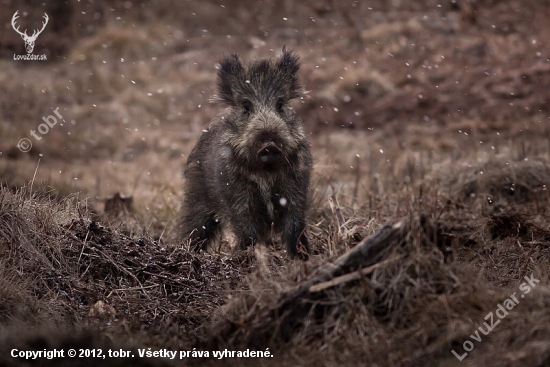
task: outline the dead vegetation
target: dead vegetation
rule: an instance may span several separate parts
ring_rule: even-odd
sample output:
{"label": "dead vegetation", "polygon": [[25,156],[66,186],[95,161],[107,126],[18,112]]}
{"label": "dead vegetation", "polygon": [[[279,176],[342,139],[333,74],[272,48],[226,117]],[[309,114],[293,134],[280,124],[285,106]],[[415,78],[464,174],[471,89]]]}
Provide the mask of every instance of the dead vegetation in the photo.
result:
{"label": "dead vegetation", "polygon": [[[336,218],[324,224],[321,212],[315,216],[310,230],[318,234],[313,247],[318,254],[307,264],[289,262],[278,245],[271,249],[258,248],[258,253],[197,255],[184,246],[165,245],[148,238],[131,238],[91,219],[86,207],[74,197],[54,200],[43,195],[31,194],[29,186],[14,192],[4,188],[0,196],[2,291],[0,307],[3,311],[2,334],[6,345],[23,345],[48,334],[48,330],[80,330],[75,337],[64,336],[49,343],[136,347],[145,345],[157,348],[215,350],[271,349],[280,364],[284,360],[328,365],[347,364],[355,360],[382,365],[436,365],[457,363],[450,350],[464,352],[462,345],[491,312],[517,289],[524,276],[534,276],[540,282],[481,343],[475,344],[475,351],[463,361],[468,365],[546,365],[550,356],[550,324],[546,310],[550,297],[548,263],[550,256],[549,200],[540,187],[550,183],[542,156],[535,160],[509,161],[510,171],[503,169],[497,158],[484,162],[483,182],[472,186],[471,176],[455,169],[447,190],[431,192],[429,180],[416,183],[428,187],[423,195],[431,198],[420,212],[413,204],[400,216],[365,238],[348,252],[362,232],[350,229],[356,236],[339,232]],[[520,197],[500,189],[504,176],[519,187],[511,172],[521,172],[523,193]],[[450,177],[445,166],[430,175],[442,183]],[[24,325],[33,325],[38,334],[17,332],[17,338],[7,336]],[[485,196],[490,191],[495,203],[489,203]],[[506,345],[507,353],[500,353],[499,345]],[[363,208],[355,216],[368,216]],[[330,255],[329,246],[341,257]],[[466,166],[463,172],[480,169]]]}
{"label": "dead vegetation", "polygon": [[[550,254],[547,196],[536,198],[548,180],[538,178],[547,174],[547,166],[522,161],[510,163],[514,170],[532,173],[523,177],[526,196],[519,198],[504,191],[492,210],[488,212],[484,194],[489,187],[500,186],[503,176],[511,172],[503,172],[497,158],[483,163],[486,168],[484,183],[471,189],[471,181],[454,169],[454,193],[439,192],[439,199],[420,212],[412,208],[400,221],[384,227],[338,258],[316,268],[305,277],[276,296],[259,292],[245,303],[234,302],[221,320],[212,329],[213,335],[206,346],[213,349],[236,345],[241,348],[264,345],[297,345],[302,347],[300,356],[309,363],[328,365],[348,364],[351,358],[361,359],[362,363],[382,365],[454,365],[459,362],[450,352],[455,349],[461,356],[465,351],[462,346],[484,321],[484,317],[517,290],[524,277],[535,273],[543,287],[537,285],[536,293],[522,297],[521,302],[499,326],[480,342],[463,363],[467,365],[546,365],[550,357],[550,345],[547,340],[550,330],[541,319],[548,301],[548,261]],[[527,342],[525,337],[517,339],[516,333],[529,335],[538,341]],[[445,178],[445,169],[433,173]],[[507,353],[501,353],[498,346],[506,345]],[[537,209],[536,201],[546,203]],[[470,194],[463,196],[464,190],[471,190]]]}
{"label": "dead vegetation", "polygon": [[[73,14],[66,23],[44,31],[35,49],[54,57],[40,65],[1,61],[0,84],[0,365],[88,365],[90,360],[23,360],[10,357],[10,349],[79,348],[143,348],[179,350],[271,350],[274,359],[190,359],[176,362],[165,359],[106,359],[114,365],[230,365],[527,366],[550,366],[550,270],[550,148],[547,2],[535,0],[519,3],[496,1],[410,2],[397,7],[387,2],[264,2],[244,7],[241,2],[150,2],[76,3],[69,8],[49,9],[53,26],[55,12]],[[238,51],[246,59],[271,56],[285,44],[302,56],[302,78],[311,96],[295,105],[309,129],[315,162],[308,230],[313,254],[308,263],[290,261],[279,242],[240,253],[225,242],[209,254],[196,254],[174,239],[183,164],[206,122],[218,111],[208,104],[215,83],[215,65],[223,52]],[[15,145],[57,107],[65,119],[25,153],[20,152]],[[475,341],[476,331],[514,291],[520,301],[492,331]],[[521,299],[519,287],[531,273],[540,283]],[[11,54],[19,43],[3,34],[0,41],[1,54]],[[462,356],[466,340],[475,347],[460,363],[451,350]],[[84,12],[100,16],[87,24]]]}

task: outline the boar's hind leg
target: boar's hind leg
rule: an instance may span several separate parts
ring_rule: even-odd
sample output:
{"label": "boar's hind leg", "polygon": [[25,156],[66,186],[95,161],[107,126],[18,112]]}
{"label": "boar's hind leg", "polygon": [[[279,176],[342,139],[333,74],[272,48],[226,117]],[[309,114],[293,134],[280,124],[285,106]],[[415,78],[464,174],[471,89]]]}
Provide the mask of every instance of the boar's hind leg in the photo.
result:
{"label": "boar's hind leg", "polygon": [[219,224],[216,220],[214,214],[204,208],[196,208],[187,207],[187,211],[184,212],[182,224],[182,232],[184,239],[190,239],[190,246],[194,251],[198,251],[206,249],[209,243],[213,241],[219,234]]}
{"label": "boar's hind leg", "polygon": [[308,239],[305,232],[305,220],[294,217],[289,217],[286,221],[282,238],[287,247],[287,251],[291,258],[295,258],[296,256],[301,260],[305,261],[309,259],[310,249]]}

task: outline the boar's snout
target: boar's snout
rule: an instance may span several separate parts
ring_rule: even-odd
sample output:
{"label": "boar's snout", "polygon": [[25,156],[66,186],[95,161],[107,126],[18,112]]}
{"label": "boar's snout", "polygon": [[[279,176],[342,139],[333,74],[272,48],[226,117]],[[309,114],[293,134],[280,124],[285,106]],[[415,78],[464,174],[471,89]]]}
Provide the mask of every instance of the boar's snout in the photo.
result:
{"label": "boar's snout", "polygon": [[269,141],[271,142],[266,142],[262,144],[261,148],[257,151],[257,156],[261,163],[266,164],[273,164],[278,162],[282,157],[282,152],[275,142]]}

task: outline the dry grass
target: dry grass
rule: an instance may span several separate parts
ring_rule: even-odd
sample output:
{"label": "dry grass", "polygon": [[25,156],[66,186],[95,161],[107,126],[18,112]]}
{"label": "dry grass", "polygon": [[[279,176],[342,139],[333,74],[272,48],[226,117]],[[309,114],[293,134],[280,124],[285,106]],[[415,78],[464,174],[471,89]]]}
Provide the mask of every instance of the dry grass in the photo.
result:
{"label": "dry grass", "polygon": [[[542,185],[550,184],[546,154],[524,161],[495,157],[472,166],[465,161],[441,163],[437,170],[426,168],[426,179],[410,184],[400,179],[399,190],[386,192],[385,201],[410,201],[404,209],[374,203],[353,210],[345,205],[346,195],[339,193],[350,232],[340,236],[327,201],[312,209],[310,230],[316,254],[309,263],[289,262],[279,245],[239,254],[192,255],[185,246],[163,245],[148,238],[132,238],[91,220],[88,208],[74,197],[58,198],[30,193],[30,186],[13,193],[4,187],[0,202],[3,279],[0,309],[5,310],[2,329],[6,343],[25,343],[39,336],[23,333],[15,340],[6,336],[24,325],[32,325],[48,335],[48,328],[82,330],[83,345],[124,345],[132,349],[140,345],[178,349],[196,348],[206,350],[269,348],[277,357],[275,363],[349,364],[354,361],[383,365],[435,365],[459,363],[450,352],[453,348],[463,354],[462,345],[483,321],[485,316],[517,290],[524,276],[533,274],[541,281],[482,342],[475,344],[475,350],[463,363],[470,365],[545,365],[550,355],[546,309],[549,300],[548,263],[550,256],[549,198]],[[388,247],[383,264],[365,276],[299,299],[291,314],[265,318],[265,314],[315,270],[378,229],[383,223],[401,218],[409,223],[402,239]],[[521,196],[502,189],[503,178],[508,177],[515,188],[522,187]],[[386,171],[382,184],[387,188],[405,170],[397,170],[395,176]],[[364,192],[360,190],[358,202],[364,202]],[[507,354],[498,349],[506,344]],[[483,180],[478,174],[483,166]]]}
{"label": "dry grass", "polygon": [[[72,5],[67,26],[46,35],[40,48],[54,61],[35,65],[0,60],[0,315],[0,365],[17,366],[23,361],[9,357],[10,347],[36,349],[68,347],[134,348],[147,347],[176,350],[269,349],[276,357],[268,359],[223,359],[224,365],[517,366],[550,366],[549,274],[550,246],[550,128],[548,122],[548,3],[533,0],[510,12],[502,2],[461,2],[457,10],[450,4],[410,2],[397,9],[386,2],[354,3],[266,2],[245,6],[238,2],[166,2],[137,1],[127,10],[122,2]],[[239,51],[245,59],[273,56],[286,44],[302,56],[301,76],[311,96],[294,106],[307,124],[315,160],[312,204],[308,229],[314,254],[308,263],[290,261],[280,243],[236,253],[226,241],[210,254],[194,254],[174,236],[181,195],[181,168],[207,121],[218,112],[207,101],[214,91],[216,62],[223,52]],[[389,223],[403,222],[407,231],[376,260],[378,265],[358,278],[296,298],[285,314],[272,313],[287,297],[329,263]],[[540,282],[480,343],[470,339],[486,315],[517,290],[524,276],[534,274]],[[26,153],[18,151],[16,143],[58,107],[64,119]],[[114,217],[103,213],[105,199],[116,193],[133,196],[133,209]],[[346,229],[337,222],[327,199],[331,194],[338,200]],[[169,360],[108,360],[114,364],[164,365]],[[462,352],[466,340],[474,341],[475,349],[460,363],[450,351]],[[1,37],[0,48],[7,54],[21,41]],[[101,15],[89,29],[78,28],[87,13]],[[61,365],[75,360],[40,360],[27,363]],[[187,364],[220,364],[211,358],[187,360]]]}

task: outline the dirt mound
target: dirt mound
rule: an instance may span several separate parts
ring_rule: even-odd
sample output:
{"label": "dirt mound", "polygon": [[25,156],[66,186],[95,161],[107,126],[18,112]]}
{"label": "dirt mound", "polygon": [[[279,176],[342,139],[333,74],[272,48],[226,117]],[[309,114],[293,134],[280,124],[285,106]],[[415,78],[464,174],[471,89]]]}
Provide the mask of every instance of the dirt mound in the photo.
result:
{"label": "dirt mound", "polygon": [[481,162],[471,163],[460,167],[458,171],[454,170],[449,181],[452,190],[465,199],[471,199],[480,196],[490,202],[502,200],[508,203],[526,203],[546,200],[550,194],[550,165],[546,159],[528,159],[516,162],[508,157],[501,157]]}
{"label": "dirt mound", "polygon": [[0,304],[2,328],[9,328],[17,323],[36,327],[62,325],[61,330],[67,327],[98,329],[107,332],[115,338],[123,338],[146,330],[150,343],[155,344],[155,338],[166,343],[170,335],[176,335],[179,346],[189,343],[200,336],[203,325],[213,311],[224,303],[225,290],[236,287],[242,270],[236,260],[205,254],[199,256],[181,247],[166,248],[147,238],[130,238],[89,219],[86,210],[74,196],[56,202],[50,198],[30,194],[31,187],[27,187],[15,193],[3,187],[0,192],[0,260],[2,276],[0,280]]}
{"label": "dirt mound", "polygon": [[[445,257],[445,249],[455,229],[447,223],[435,222],[424,217],[387,226],[346,254],[326,265],[318,268],[302,281],[275,298],[269,295],[259,297],[245,304],[237,302],[229,306],[239,308],[229,313],[240,317],[225,319],[214,325],[212,338],[206,343],[207,348],[260,348],[268,346],[278,351],[292,345],[299,345],[302,357],[314,363],[343,364],[352,354],[366,364],[407,366],[449,364],[458,362],[453,350],[460,356],[468,357],[465,365],[477,365],[488,363],[501,366],[512,365],[518,361],[526,365],[537,365],[550,358],[550,343],[546,340],[550,334],[550,317],[545,314],[545,306],[550,300],[550,288],[538,284],[541,278],[530,266],[520,268],[520,273],[514,276],[516,285],[508,291],[479,276],[480,270]],[[524,293],[518,302],[507,311],[510,315],[500,327],[475,344],[476,353],[470,354],[470,344],[490,312],[494,313],[513,291],[517,297],[517,287],[526,279],[533,279],[532,288],[537,287],[539,292],[534,295]],[[548,246],[548,229],[531,232],[532,239]],[[526,240],[518,232],[500,233],[503,238],[510,239],[508,246],[514,246],[513,242]],[[501,266],[516,270],[517,265],[514,257],[502,258]],[[544,255],[533,259],[537,266],[541,266],[549,256],[546,250]],[[530,336],[530,342],[520,341],[512,336],[511,332]],[[491,255],[487,252],[479,255],[489,262]],[[344,345],[346,352],[342,355],[339,348]],[[323,350],[322,358],[317,355],[317,350]],[[452,249],[461,253],[461,247]],[[503,345],[509,351],[503,354]],[[516,219],[526,220],[517,214]]]}

